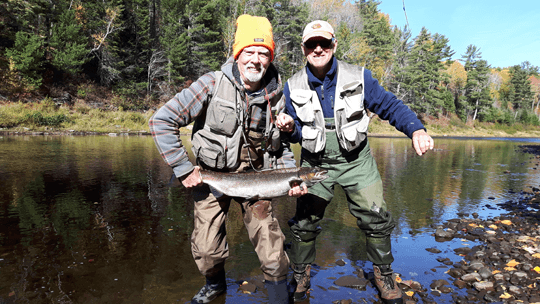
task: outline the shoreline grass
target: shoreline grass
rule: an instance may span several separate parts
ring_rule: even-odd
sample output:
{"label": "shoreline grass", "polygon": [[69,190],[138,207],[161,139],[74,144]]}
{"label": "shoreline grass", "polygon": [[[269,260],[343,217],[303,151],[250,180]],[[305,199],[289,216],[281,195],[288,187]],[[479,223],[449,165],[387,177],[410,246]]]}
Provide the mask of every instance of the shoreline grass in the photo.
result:
{"label": "shoreline grass", "polygon": [[[151,110],[144,112],[117,110],[105,110],[91,107],[82,102],[78,101],[72,106],[57,106],[52,99],[46,98],[39,102],[31,103],[24,103],[20,102],[0,104],[0,131],[7,132],[55,132],[59,133],[80,132],[105,133],[149,133],[148,121],[155,112]],[[436,137],[540,137],[540,127],[520,124],[508,125],[478,122],[470,123],[465,123],[456,117],[444,117],[440,118],[428,117],[423,120],[429,134]],[[398,131],[386,121],[382,121],[376,115],[370,124],[369,135],[374,136],[404,136],[404,134]],[[180,129],[180,134],[190,134],[192,129],[188,126]]]}

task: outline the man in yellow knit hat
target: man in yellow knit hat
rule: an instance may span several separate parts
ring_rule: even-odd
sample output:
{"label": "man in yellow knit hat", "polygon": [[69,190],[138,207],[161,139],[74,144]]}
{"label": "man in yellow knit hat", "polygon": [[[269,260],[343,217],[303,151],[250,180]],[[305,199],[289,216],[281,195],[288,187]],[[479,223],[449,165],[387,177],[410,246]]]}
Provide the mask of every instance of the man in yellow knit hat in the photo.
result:
{"label": "man in yellow knit hat", "polygon": [[[205,74],[159,109],[149,122],[151,132],[160,153],[185,187],[193,189],[194,209],[194,228],[191,239],[193,256],[200,271],[206,278],[206,283],[192,299],[191,303],[209,303],[227,290],[224,263],[229,254],[226,238],[225,221],[232,198],[222,194],[202,183],[199,172],[200,168],[224,172],[241,172],[254,169],[294,167],[296,165],[292,152],[280,140],[280,133],[274,124],[271,113],[282,113],[285,105],[280,102],[282,95],[282,83],[277,70],[272,63],[274,56],[274,44],[271,24],[266,18],[247,15],[238,17],[232,57],[217,71]],[[233,198],[241,204],[244,222],[250,239],[260,260],[270,303],[288,303],[287,278],[289,260],[283,248],[284,237],[277,220],[273,215],[271,202],[266,200],[251,201]],[[196,167],[189,161],[187,152],[178,135],[178,129],[193,122],[192,150],[197,162]],[[307,193],[307,189],[296,186],[290,191],[290,195],[297,196]]]}

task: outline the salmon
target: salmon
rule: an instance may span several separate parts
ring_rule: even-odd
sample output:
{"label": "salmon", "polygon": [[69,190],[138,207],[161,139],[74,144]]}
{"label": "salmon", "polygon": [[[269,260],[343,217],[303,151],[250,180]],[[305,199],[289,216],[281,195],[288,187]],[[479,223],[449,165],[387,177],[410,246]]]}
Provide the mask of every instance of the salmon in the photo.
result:
{"label": "salmon", "polygon": [[241,173],[223,173],[207,170],[201,170],[200,172],[203,183],[208,184],[216,190],[228,196],[244,198],[248,200],[271,199],[287,195],[289,190],[294,186],[297,185],[310,187],[326,179],[327,170],[323,170],[319,168],[296,167],[290,168]]}

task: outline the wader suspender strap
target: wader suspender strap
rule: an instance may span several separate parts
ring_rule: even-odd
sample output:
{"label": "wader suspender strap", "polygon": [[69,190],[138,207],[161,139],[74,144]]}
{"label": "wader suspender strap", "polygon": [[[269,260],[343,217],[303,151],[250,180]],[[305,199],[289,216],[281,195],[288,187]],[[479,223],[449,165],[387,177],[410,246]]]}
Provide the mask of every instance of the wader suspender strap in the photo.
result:
{"label": "wader suspender strap", "polygon": [[[247,95],[243,90],[240,94],[242,98],[241,99],[241,105],[238,107],[238,101],[236,102],[237,106],[240,110],[239,112],[237,109],[237,113],[238,113],[242,112],[244,119],[244,121],[241,121],[241,128],[242,128],[241,132],[244,142],[244,143],[241,148],[246,148],[247,150],[247,154],[250,165],[253,170],[258,171],[253,164],[251,157],[250,149],[250,145],[249,142],[246,137],[245,126],[245,122],[248,122],[248,128],[246,129],[249,129],[250,118],[249,107],[249,103]],[[246,106],[245,112],[243,112],[244,109],[244,103]]]}
{"label": "wader suspender strap", "polygon": [[261,146],[264,152],[263,157],[263,169],[270,169],[272,163],[272,167],[275,167],[275,155],[271,158],[268,151],[268,147],[271,143],[272,138],[270,138],[272,127],[274,123],[273,115],[271,107],[270,101],[268,98],[267,102],[266,125],[264,133],[264,140]]}

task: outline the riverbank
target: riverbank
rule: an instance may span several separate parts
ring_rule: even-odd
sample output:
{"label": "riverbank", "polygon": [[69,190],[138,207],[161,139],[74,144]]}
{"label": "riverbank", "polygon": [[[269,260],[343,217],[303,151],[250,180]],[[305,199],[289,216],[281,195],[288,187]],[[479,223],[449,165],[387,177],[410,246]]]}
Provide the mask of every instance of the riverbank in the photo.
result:
{"label": "riverbank", "polygon": [[[485,138],[540,138],[540,127],[519,125],[509,126],[490,124],[477,123],[470,126],[466,124],[444,119],[432,119],[424,122],[427,130],[430,135],[434,137],[462,137]],[[135,130],[132,125],[127,126],[122,124],[122,122],[115,121],[115,125],[107,125],[106,123],[86,124],[95,126],[100,125],[100,131],[88,130],[93,128],[77,126],[76,128],[62,127],[40,127],[32,128],[19,126],[12,128],[0,128],[0,135],[7,136],[29,135],[38,136],[46,135],[57,136],[67,135],[78,136],[106,135],[111,136],[140,136],[151,135],[147,127],[147,121],[150,115],[139,114],[147,118],[137,117],[138,120],[144,119],[144,123],[140,123],[139,127]],[[378,137],[405,137],[405,135],[397,130],[387,122],[375,117],[370,124],[369,136]],[[180,135],[190,135],[192,125],[180,128]],[[111,120],[123,120],[117,118]]]}
{"label": "riverbank", "polygon": [[[55,99],[46,98],[38,102],[0,102],[0,134],[9,135],[149,135],[148,122],[160,105],[156,105],[147,111],[127,111],[105,99],[96,104],[87,102],[77,98],[72,102],[61,102]],[[454,114],[449,115],[425,116],[420,117],[430,135],[437,137],[540,137],[540,126],[528,125],[516,123],[510,125],[479,122],[464,122]],[[370,122],[369,131],[370,136],[393,136],[400,137],[405,136],[386,121],[382,120],[375,114]],[[191,134],[191,125],[180,128],[180,134],[185,135]]]}

